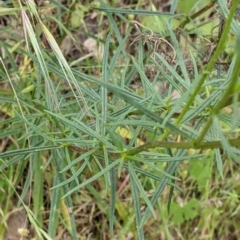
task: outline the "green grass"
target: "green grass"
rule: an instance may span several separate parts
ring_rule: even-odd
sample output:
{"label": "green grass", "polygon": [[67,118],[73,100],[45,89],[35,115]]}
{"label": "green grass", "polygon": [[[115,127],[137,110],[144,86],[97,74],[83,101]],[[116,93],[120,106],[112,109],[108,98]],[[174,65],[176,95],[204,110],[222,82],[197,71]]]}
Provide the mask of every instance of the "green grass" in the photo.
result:
{"label": "green grass", "polygon": [[[68,1],[62,3],[55,1],[38,7],[30,0],[24,6],[18,1],[2,3],[1,16],[7,36],[3,34],[5,40],[1,40],[0,97],[0,136],[1,142],[0,165],[0,213],[2,217],[0,225],[0,240],[8,233],[7,226],[14,232],[19,229],[10,227],[10,220],[14,210],[24,207],[27,214],[26,224],[18,234],[38,239],[68,238],[73,239],[226,239],[238,236],[239,204],[239,116],[238,112],[240,55],[236,49],[240,48],[239,32],[236,14],[239,1],[233,0],[231,8],[223,1],[187,1],[174,0],[167,12],[161,12],[157,2],[139,2],[135,4],[117,6],[113,1],[107,3],[100,1],[88,4]],[[221,20],[225,16],[223,28],[214,21],[209,21],[210,14]],[[19,32],[23,38],[19,43]],[[16,23],[20,32],[12,31],[17,28]],[[90,47],[94,52],[87,52]],[[219,10],[218,16],[215,9]]]}

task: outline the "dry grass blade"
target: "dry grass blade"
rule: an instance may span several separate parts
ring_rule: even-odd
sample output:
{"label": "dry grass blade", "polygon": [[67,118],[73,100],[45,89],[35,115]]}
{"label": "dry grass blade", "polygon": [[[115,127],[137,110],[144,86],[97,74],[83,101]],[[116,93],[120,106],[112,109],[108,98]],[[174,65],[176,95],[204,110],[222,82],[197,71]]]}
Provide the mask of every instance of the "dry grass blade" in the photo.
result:
{"label": "dry grass blade", "polygon": [[[137,35],[134,39],[130,45],[130,46],[141,39],[143,40],[143,44],[148,44],[152,50],[152,57],[156,56],[155,55],[154,52],[162,53],[166,55],[167,55],[167,53],[163,47],[162,48],[161,44],[165,44],[172,49],[173,53],[173,57],[171,57],[171,62],[174,62],[176,58],[176,52],[173,46],[165,39],[153,33],[153,31],[149,28],[144,26],[138,22],[136,21],[131,22],[133,23],[136,28],[138,32],[136,35]],[[144,29],[146,29],[151,33],[144,33],[140,30],[139,26]]]}

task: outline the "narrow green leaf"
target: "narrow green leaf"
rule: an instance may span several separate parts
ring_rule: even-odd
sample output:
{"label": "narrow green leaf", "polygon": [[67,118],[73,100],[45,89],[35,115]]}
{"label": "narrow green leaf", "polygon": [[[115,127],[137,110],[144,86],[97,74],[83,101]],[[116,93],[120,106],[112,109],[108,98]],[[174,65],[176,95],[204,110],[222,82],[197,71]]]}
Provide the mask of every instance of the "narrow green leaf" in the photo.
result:
{"label": "narrow green leaf", "polygon": [[[59,208],[61,197],[60,193],[61,189],[59,188],[55,189],[51,192],[51,201],[49,217],[48,232],[49,236],[52,237],[56,236],[59,223],[59,218],[60,214],[58,210]],[[59,183],[59,179],[57,174],[54,174],[53,182],[53,186],[57,185]]]}
{"label": "narrow green leaf", "polygon": [[105,12],[111,13],[122,14],[126,14],[141,15],[154,16],[152,15],[161,16],[173,16],[173,14],[165,12],[152,11],[146,10],[139,10],[122,9],[108,8],[102,7],[100,8],[94,8],[94,9]]}
{"label": "narrow green leaf", "polygon": [[[156,205],[155,204],[168,183],[169,183],[169,178],[165,176],[164,176],[155,191],[151,199],[151,200],[152,205]],[[174,173],[178,167],[180,163],[181,162],[171,162],[166,172],[171,175],[174,174]],[[141,226],[143,226],[143,225],[151,213],[150,209],[148,208],[147,208],[144,213],[141,222]],[[185,155],[186,150],[179,150],[177,154],[177,156],[181,156]]]}
{"label": "narrow green leaf", "polygon": [[98,145],[97,147],[94,148],[83,154],[74,160],[69,163],[68,164],[67,166],[60,171],[60,173],[66,172],[68,170],[81,161],[87,158],[99,149]]}
{"label": "narrow green leaf", "polygon": [[[140,240],[144,240],[144,236],[143,227],[141,224],[141,218],[142,220],[141,213],[141,208],[140,204],[138,191],[135,180],[134,181],[133,175],[129,171],[131,184],[133,199],[135,213],[136,225],[136,227],[138,235],[138,239]],[[128,165],[128,169],[131,169],[131,164],[132,164],[129,160]]]}
{"label": "narrow green leaf", "polygon": [[[104,83],[108,83],[109,76],[108,71],[108,60],[109,46],[111,39],[112,31],[110,31],[107,37],[106,42],[104,48],[103,58],[102,67],[102,82]],[[108,110],[108,100],[107,98],[108,92],[106,88],[102,87],[101,90],[102,114],[102,122],[101,133],[104,137],[106,133],[105,123],[106,125]]]}
{"label": "narrow green leaf", "polygon": [[[69,191],[68,193],[63,196],[63,198],[67,197],[73,193],[74,192],[80,189],[90,183],[94,181],[107,172],[112,168],[121,162],[119,161],[121,160],[117,160],[111,163],[111,164],[101,171],[99,172],[95,175],[79,185],[80,186],[77,186]],[[57,187],[59,186],[54,186],[52,189],[56,188]]]}
{"label": "narrow green leaf", "polygon": [[130,175],[131,173],[132,181],[136,182],[135,183],[136,188],[137,187],[140,193],[140,194],[144,200],[149,209],[152,213],[154,217],[155,218],[156,218],[156,214],[154,210],[153,206],[149,200],[147,195],[144,189],[137,176],[131,163],[129,163],[128,166],[130,168],[128,168]]}
{"label": "narrow green leaf", "polygon": [[[240,161],[239,157],[235,152],[233,147],[231,147],[231,146],[226,138],[223,133],[221,128],[217,117],[215,115],[213,118],[213,122],[214,126],[217,131],[221,142],[224,150],[225,150],[232,159],[238,163],[240,163]],[[219,158],[215,160],[218,160],[217,165],[220,168],[217,170],[222,171],[222,159],[219,159]],[[219,172],[219,173],[223,178],[223,172]]]}
{"label": "narrow green leaf", "polygon": [[115,215],[116,199],[116,195],[117,191],[116,186],[116,180],[115,169],[113,168],[111,169],[110,170],[110,179],[111,183],[110,188],[111,192],[110,199],[110,208],[109,223],[110,233],[112,237],[114,234],[114,225]]}
{"label": "narrow green leaf", "polygon": [[8,151],[6,152],[0,153],[0,157],[4,158],[7,157],[11,157],[17,155],[24,155],[36,152],[45,151],[56,149],[58,149],[62,148],[61,146],[57,146],[51,145],[53,146],[41,146],[28,148],[24,149],[20,149]]}

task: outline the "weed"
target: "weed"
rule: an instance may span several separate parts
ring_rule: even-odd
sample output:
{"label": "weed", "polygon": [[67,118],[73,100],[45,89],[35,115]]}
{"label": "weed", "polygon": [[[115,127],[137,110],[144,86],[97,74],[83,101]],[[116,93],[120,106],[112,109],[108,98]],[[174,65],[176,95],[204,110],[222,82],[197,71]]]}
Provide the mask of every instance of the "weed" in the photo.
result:
{"label": "weed", "polygon": [[[114,8],[114,3],[107,4],[101,1],[86,8],[77,3],[64,5],[60,2],[39,2],[37,8],[34,1],[13,2],[15,8],[9,7],[8,3],[3,3],[1,22],[10,35],[2,35],[1,46],[2,53],[0,73],[1,137],[0,169],[1,173],[0,190],[1,215],[0,238],[8,237],[12,233],[17,236],[41,239],[203,239],[225,239],[238,236],[239,154],[239,142],[238,129],[240,125],[238,114],[240,57],[238,49],[240,42],[238,35],[239,28],[235,14],[238,7],[238,0],[233,0],[227,4],[223,1],[204,1],[204,7],[200,6],[200,1],[183,2],[174,0],[168,12],[140,9],[140,0],[131,10],[125,1],[120,2],[127,8]],[[208,10],[213,7],[220,12],[220,24],[210,27],[217,30],[217,35],[206,36],[201,31],[207,23]],[[12,212],[24,212],[25,225],[11,226],[10,221]],[[139,84],[135,90],[131,84],[137,76]],[[180,15],[183,4],[187,10],[186,16]],[[66,57],[63,53],[62,46],[70,49]],[[153,9],[158,5],[154,2],[147,7]],[[78,34],[79,23],[84,24]],[[136,35],[125,34],[136,30]],[[21,23],[15,15],[20,13]],[[228,37],[231,44],[227,51]],[[80,13],[79,19],[73,12]],[[19,42],[19,36],[25,41]],[[131,54],[126,50],[132,48]]]}

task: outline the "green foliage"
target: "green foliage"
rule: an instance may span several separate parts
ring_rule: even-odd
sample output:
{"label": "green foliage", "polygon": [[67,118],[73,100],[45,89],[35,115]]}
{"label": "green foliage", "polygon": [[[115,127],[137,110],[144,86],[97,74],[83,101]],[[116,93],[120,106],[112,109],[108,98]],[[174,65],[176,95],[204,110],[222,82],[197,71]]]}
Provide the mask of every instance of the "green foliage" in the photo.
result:
{"label": "green foliage", "polygon": [[212,159],[214,154],[210,154],[212,155],[212,158],[209,157],[206,157],[202,159],[195,161],[190,161],[189,164],[189,174],[191,178],[195,180],[198,186],[198,191],[202,193],[206,188],[208,185],[210,177],[211,178],[213,163]]}
{"label": "green foliage", "polygon": [[[198,1],[197,2],[192,0],[188,1],[179,0],[178,3],[178,8],[177,8],[179,12],[187,15],[190,13],[194,5],[198,5],[196,4],[201,1]],[[200,2],[204,5],[206,4],[204,3],[202,3],[202,1]]]}
{"label": "green foliage", "polygon": [[186,221],[192,220],[197,216],[199,215],[200,203],[197,199],[193,198],[191,200],[186,203],[182,203],[178,204],[174,202],[172,204],[171,208],[172,216],[172,220],[174,224],[180,224],[185,222]]}
{"label": "green foliage", "polygon": [[[24,7],[20,5],[23,27],[28,48],[2,43],[3,48],[9,58],[7,64],[1,59],[1,84],[7,84],[9,89],[2,88],[0,102],[4,117],[0,124],[1,130],[0,139],[10,139],[5,151],[0,154],[0,168],[4,182],[0,184],[2,193],[7,194],[7,200],[0,196],[0,203],[7,202],[6,208],[1,210],[2,216],[9,211],[10,197],[14,192],[19,199],[18,205],[23,205],[39,239],[50,239],[56,237],[59,225],[65,228],[71,239],[80,239],[78,226],[76,206],[90,205],[90,199],[94,198],[92,205],[97,206],[104,220],[93,223],[98,231],[104,225],[109,224],[111,238],[119,239],[130,231],[139,239],[144,239],[146,234],[144,227],[160,216],[156,210],[163,198],[170,203],[170,218],[174,226],[197,219],[202,208],[201,200],[194,195],[185,200],[177,201],[179,194],[183,192],[181,188],[181,179],[187,180],[186,175],[196,184],[196,192],[202,197],[209,194],[208,188],[215,165],[222,179],[224,175],[223,156],[219,150],[224,149],[228,157],[238,163],[240,140],[236,132],[240,124],[237,111],[233,111],[231,117],[223,111],[232,104],[237,106],[239,91],[240,54],[238,50],[225,70],[219,62],[230,30],[236,34],[235,49],[240,48],[239,28],[234,17],[238,2],[234,0],[230,9],[222,7],[222,12],[227,16],[225,24],[219,35],[218,44],[213,43],[214,52],[209,51],[208,60],[206,64],[200,50],[194,54],[183,49],[176,26],[184,28],[189,35],[189,27],[194,27],[195,33],[199,34],[198,19],[193,18],[196,4],[192,1],[174,1],[173,7],[189,16],[180,20],[173,9],[167,14],[146,10],[115,9],[100,1],[97,10],[109,24],[110,32],[105,31],[106,38],[97,39],[100,45],[103,41],[102,59],[100,70],[88,60],[80,62],[93,71],[84,71],[82,67],[72,68],[64,56],[56,40],[46,24],[39,16],[36,6],[30,1],[26,6],[34,18],[33,22]],[[76,3],[67,19],[69,28],[77,28],[89,9]],[[130,40],[128,35],[123,37],[120,26],[116,23],[115,14],[121,19],[130,33],[136,27],[138,33]],[[147,17],[143,18],[143,22],[130,22],[125,18],[125,14],[150,15],[151,19]],[[118,191],[123,186],[126,196],[131,200],[127,203],[122,203]],[[11,55],[21,56],[23,63],[20,70]],[[49,224],[44,226],[43,211],[47,205],[49,213],[48,218]],[[40,34],[47,42],[49,50],[43,48],[39,39]],[[25,205],[24,200],[29,191],[33,202]],[[126,49],[131,46],[135,49],[135,56],[130,56]],[[180,170],[187,160],[187,173],[183,176]],[[53,3],[59,12],[67,10],[60,4]],[[85,215],[92,219],[94,214],[86,207]],[[156,21],[159,29],[154,29],[148,19]],[[133,81],[138,81],[140,89],[134,90]],[[60,26],[63,37],[67,32],[62,23]],[[233,132],[233,136],[226,134],[226,125]],[[152,78],[148,73],[148,67],[155,70]],[[19,195],[15,189],[20,183],[22,187]],[[219,217],[221,210],[219,206],[214,215]],[[238,202],[236,198],[231,202],[235,206]],[[164,35],[156,35],[155,32],[164,32]],[[166,86],[164,93],[158,93]],[[190,149],[194,149],[194,154],[190,154]],[[236,189],[230,192],[234,196]],[[166,235],[171,236],[167,228]],[[91,237],[90,231],[85,237]],[[164,211],[165,221],[168,216]],[[135,221],[136,229],[132,228]],[[210,210],[203,213],[208,215]],[[3,236],[3,227],[0,233]]]}
{"label": "green foliage", "polygon": [[83,23],[84,25],[84,17],[87,12],[89,12],[89,8],[79,3],[76,3],[74,6],[74,11],[72,11],[70,21],[70,27],[73,28],[77,28],[81,26]]}

